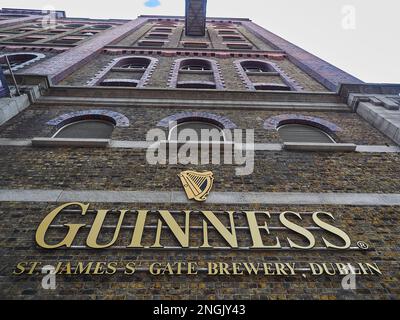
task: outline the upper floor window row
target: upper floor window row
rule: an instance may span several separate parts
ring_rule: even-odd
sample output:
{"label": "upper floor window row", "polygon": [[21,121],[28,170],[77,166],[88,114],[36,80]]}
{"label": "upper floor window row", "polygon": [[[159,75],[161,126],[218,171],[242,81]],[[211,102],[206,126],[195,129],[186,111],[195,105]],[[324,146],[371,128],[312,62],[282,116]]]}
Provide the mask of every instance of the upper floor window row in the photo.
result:
{"label": "upper floor window row", "polygon": [[[144,87],[149,80],[158,63],[158,59],[152,57],[136,56],[128,56],[115,59],[91,80],[86,84],[90,85],[138,87]],[[187,88],[224,89],[224,84],[220,68],[217,62],[211,59],[193,58],[184,58],[176,60],[171,72],[172,76],[169,82],[169,86],[173,88]],[[259,60],[240,60],[234,62],[249,90],[273,90],[278,91],[301,90],[297,84],[290,78],[277,66],[270,62]],[[40,53],[13,53],[7,55],[9,61],[11,66],[14,71],[22,68],[45,57],[45,55]],[[8,68],[4,55],[0,57],[0,66],[6,71]],[[196,76],[190,76],[189,73],[196,73]]]}
{"label": "upper floor window row", "polygon": [[[52,138],[63,139],[112,139],[112,135],[115,128],[129,127],[129,120],[125,115],[109,110],[85,110],[83,111],[77,111],[62,115],[46,123],[55,127],[53,132]],[[225,129],[234,129],[238,127],[229,119],[222,115],[205,112],[193,112],[187,111],[181,113],[173,114],[165,118],[158,122],[157,126],[168,129],[168,140],[181,142],[190,141],[225,141],[232,139],[226,135]],[[298,114],[280,114],[267,119],[264,124],[264,129],[277,132],[281,141],[286,144],[337,144],[337,139],[336,132],[342,130],[334,124],[326,120],[309,116]]]}
{"label": "upper floor window row", "polygon": [[[224,89],[224,82],[220,67],[217,61],[212,59],[198,58],[182,58],[175,61],[171,69],[168,86],[172,88],[205,89]],[[95,78],[88,82],[89,85],[137,87],[144,87],[148,82],[158,63],[158,59],[150,57],[138,56],[129,56],[116,59],[101,71]],[[298,91],[303,90],[299,85],[274,63],[262,60],[251,60],[246,59],[234,61],[235,66],[247,88],[253,91],[257,90],[278,91]]]}

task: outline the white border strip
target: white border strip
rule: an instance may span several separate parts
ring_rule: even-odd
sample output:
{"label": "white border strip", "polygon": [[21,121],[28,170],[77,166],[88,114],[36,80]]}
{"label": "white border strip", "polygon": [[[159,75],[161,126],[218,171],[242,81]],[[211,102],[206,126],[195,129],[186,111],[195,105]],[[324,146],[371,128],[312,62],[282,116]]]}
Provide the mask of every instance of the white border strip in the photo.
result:
{"label": "white border strip", "polygon": [[[400,206],[400,194],[348,193],[293,193],[247,192],[243,193],[237,192],[212,192],[205,204],[254,204],[277,205],[283,204],[292,205],[347,205],[370,206]],[[62,203],[69,202],[120,203],[143,203],[166,204],[195,204],[195,202],[188,200],[184,192],[175,191],[169,192],[139,191],[83,191],[49,190],[0,189],[0,202],[58,202]]]}
{"label": "white border strip", "polygon": [[[376,145],[357,145],[356,150],[354,151],[361,153],[400,153],[400,147],[396,146]],[[141,141],[125,141],[111,140],[109,148],[134,149],[147,149],[152,145],[156,146],[157,145],[151,142]],[[262,151],[283,151],[283,145],[278,143],[255,143],[254,146],[250,145],[243,144],[238,146],[235,148],[241,149],[240,146],[244,146],[241,148],[247,150]],[[0,138],[0,146],[28,147],[32,146],[32,139],[16,139]]]}

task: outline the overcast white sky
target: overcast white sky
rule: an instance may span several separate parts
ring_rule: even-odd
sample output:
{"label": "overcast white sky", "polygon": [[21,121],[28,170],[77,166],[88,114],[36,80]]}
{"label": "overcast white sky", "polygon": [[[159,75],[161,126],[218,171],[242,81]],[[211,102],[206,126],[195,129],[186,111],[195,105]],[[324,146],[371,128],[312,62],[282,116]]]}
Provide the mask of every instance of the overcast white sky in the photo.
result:
{"label": "overcast white sky", "polygon": [[[400,42],[399,38],[400,24],[400,0],[252,0],[241,1],[225,0],[208,0],[208,16],[231,17],[240,17],[249,18],[260,25],[361,79],[367,82],[400,83]],[[68,17],[111,18],[134,18],[141,14],[174,15],[184,15],[184,0],[114,0],[110,1],[94,0],[2,0],[0,6],[7,7],[41,9],[51,6],[59,10],[65,10]],[[148,5],[161,4],[155,7],[145,6],[146,1]]]}

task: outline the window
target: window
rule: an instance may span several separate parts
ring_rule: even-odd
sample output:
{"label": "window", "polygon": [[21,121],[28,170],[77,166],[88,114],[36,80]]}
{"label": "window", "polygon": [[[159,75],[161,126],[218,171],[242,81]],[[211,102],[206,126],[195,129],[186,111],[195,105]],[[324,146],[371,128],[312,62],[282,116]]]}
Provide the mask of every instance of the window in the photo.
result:
{"label": "window", "polygon": [[[7,54],[8,59],[12,69],[14,71],[22,68],[29,64],[30,64],[44,58],[46,56],[42,54],[30,53],[15,53],[13,54]],[[4,70],[8,70],[8,68],[4,54],[3,56],[0,56],[0,65],[3,69]]]}
{"label": "window", "polygon": [[283,84],[279,84],[272,83],[268,84],[254,84],[254,86],[255,90],[259,91],[263,90],[268,91],[291,91],[291,88],[288,86]]}
{"label": "window", "polygon": [[147,35],[146,38],[151,39],[168,39],[169,35],[168,33],[151,33]]}
{"label": "window", "polygon": [[172,33],[173,29],[172,28],[168,28],[159,27],[152,29],[157,32],[168,33]]}
{"label": "window", "polygon": [[72,37],[65,37],[51,41],[51,43],[58,44],[75,44],[79,42],[80,41],[86,39],[83,37],[76,37],[70,36]]}
{"label": "window", "polygon": [[277,128],[281,139],[285,142],[311,143],[335,143],[334,139],[329,135],[325,132],[318,128],[314,127],[310,125],[296,124],[285,124]]}
{"label": "window", "polygon": [[80,121],[77,121],[66,125],[59,130],[53,137],[54,138],[77,139],[110,139],[114,128],[114,124],[108,121],[98,120],[84,120]]}
{"label": "window", "polygon": [[238,32],[237,31],[232,29],[233,30],[222,30],[224,29],[218,31],[219,35],[238,35]]}
{"label": "window", "polygon": [[[197,138],[195,141],[201,141],[202,135],[202,130],[207,130],[203,132],[211,135],[214,137],[214,133],[217,141],[225,141],[225,138],[222,129],[218,126],[212,123],[203,121],[198,121],[194,120],[192,121],[188,121],[182,122],[178,124],[170,130],[168,140],[173,141],[177,141],[181,142],[188,141],[193,141],[188,138],[185,133],[195,133]],[[185,139],[179,139],[179,135],[181,134],[185,136]],[[215,141],[210,138],[209,137],[208,141]],[[188,130],[184,133],[183,130]]]}
{"label": "window", "polygon": [[91,28],[89,29],[100,30],[104,30],[108,29],[112,27],[112,25],[94,25],[89,27]]}
{"label": "window", "polygon": [[196,89],[216,89],[216,87],[215,83],[211,82],[207,82],[191,81],[182,81],[177,83],[177,88]]}
{"label": "window", "polygon": [[247,43],[226,43],[226,46],[230,49],[235,49],[240,50],[251,49],[252,47],[253,46]]}
{"label": "window", "polygon": [[250,61],[245,61],[241,63],[241,65],[245,72],[251,73],[252,72],[262,73],[269,72],[274,72],[274,71],[269,64],[258,61],[254,61],[248,60]]}
{"label": "window", "polygon": [[148,68],[151,62],[151,60],[144,58],[137,57],[135,58],[131,58],[122,60],[113,67],[116,68],[129,69],[136,70],[144,70]]}
{"label": "window", "polygon": [[108,80],[103,80],[100,84],[100,86],[119,87],[137,87],[138,85],[138,81],[129,79],[106,79]]}
{"label": "window", "polygon": [[238,36],[232,35],[224,35],[222,36],[223,40],[223,41],[228,42],[232,41],[237,42],[235,41],[242,42],[246,40],[242,37],[237,35]]}
{"label": "window", "polygon": [[117,87],[115,86],[130,87],[144,87],[147,83],[159,60],[151,57],[133,56],[127,56],[115,59],[91,80],[86,85],[93,86],[99,85],[102,86],[110,86]]}
{"label": "window", "polygon": [[257,90],[278,91],[300,91],[304,89],[295,81],[291,78],[277,65],[269,61],[259,60],[252,60],[245,59],[233,61],[240,75],[242,80],[248,89],[253,91]]}
{"label": "window", "polygon": [[182,42],[182,44],[184,47],[195,48],[207,48],[209,47],[209,43],[205,42],[191,42],[186,41]]}
{"label": "window", "polygon": [[196,59],[187,59],[181,63],[181,67],[180,70],[195,71],[208,71],[212,70],[212,67],[210,62],[206,60]]}
{"label": "window", "polygon": [[69,28],[79,28],[84,26],[84,24],[66,24],[62,27]]}
{"label": "window", "polygon": [[[169,88],[181,88],[204,89],[223,89],[224,87],[223,81],[219,69],[218,65],[215,61],[210,59],[186,58],[176,60],[171,72],[172,75],[169,80]],[[191,74],[196,73],[195,77]]]}
{"label": "window", "polygon": [[220,23],[216,22],[218,23],[214,23],[214,25],[213,25],[215,29],[231,29],[234,25],[230,23],[218,22]]}
{"label": "window", "polygon": [[163,47],[165,43],[165,42],[169,42],[168,41],[164,41],[148,40],[140,40],[138,44],[139,46],[150,47]]}

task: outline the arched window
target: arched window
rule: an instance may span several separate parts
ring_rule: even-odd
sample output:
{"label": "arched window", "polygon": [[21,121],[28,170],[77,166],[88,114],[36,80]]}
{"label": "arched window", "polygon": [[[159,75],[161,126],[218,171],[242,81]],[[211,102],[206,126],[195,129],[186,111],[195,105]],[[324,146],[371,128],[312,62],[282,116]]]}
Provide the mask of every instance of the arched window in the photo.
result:
{"label": "arched window", "polygon": [[[197,120],[189,120],[177,124],[177,125],[170,129],[169,134],[168,140],[173,141],[185,142],[186,141],[225,141],[225,137],[223,132],[221,128],[215,124],[209,122]],[[197,139],[193,140],[194,136]],[[209,138],[206,140],[204,139]]]}
{"label": "arched window", "polygon": [[169,87],[174,88],[208,89],[223,89],[224,87],[222,78],[217,64],[214,60],[193,58],[189,58],[185,59],[176,60],[171,72],[169,83]]}
{"label": "arched window", "polygon": [[99,73],[92,80],[88,82],[88,85],[93,86],[97,85],[104,86],[143,87],[147,84],[147,83],[151,75],[155,68],[158,61],[157,58],[137,56],[121,57],[114,60]]}
{"label": "arched window", "polygon": [[296,82],[292,79],[282,70],[278,66],[271,62],[262,60],[247,60],[238,60],[234,62],[235,66],[239,73],[244,83],[248,89],[253,91],[258,90],[281,91],[300,91],[304,89]]}
{"label": "arched window", "polygon": [[[15,71],[33,63],[42,59],[45,58],[45,55],[40,53],[13,53],[11,54],[7,54],[8,59],[10,64],[13,71]],[[4,54],[3,56],[0,56],[0,65],[3,70],[8,70],[8,68]]]}
{"label": "arched window", "polygon": [[136,87],[138,86],[138,82],[137,80],[125,79],[106,79],[99,83],[100,86],[119,87]]}
{"label": "arched window", "polygon": [[241,64],[242,67],[245,72],[248,73],[256,72],[258,73],[275,72],[275,70],[269,64],[259,61],[254,61],[248,60],[250,61],[243,61]]}
{"label": "arched window", "polygon": [[64,24],[63,27],[66,28],[75,28],[73,29],[77,28],[80,28],[86,25],[82,24],[74,24],[68,23],[70,24]]}
{"label": "arched window", "polygon": [[291,88],[288,86],[283,84],[267,83],[266,84],[262,83],[263,84],[254,84],[255,91],[256,90],[262,90],[279,91],[291,91]]}
{"label": "arched window", "polygon": [[67,124],[57,131],[53,138],[76,139],[111,139],[111,136],[114,129],[114,124],[108,121],[92,119],[93,120],[85,120],[77,121]]}
{"label": "arched window", "polygon": [[212,66],[210,62],[210,61],[205,60],[201,59],[187,59],[183,61],[182,60],[180,70],[197,71],[210,71],[212,70]]}
{"label": "arched window", "polygon": [[144,70],[148,68],[151,62],[151,60],[147,58],[141,57],[133,57],[131,58],[127,58],[120,61],[114,66],[114,68],[131,69],[140,70]]}
{"label": "arched window", "polygon": [[316,127],[310,125],[298,124],[285,124],[278,127],[278,131],[281,138],[284,142],[310,143],[335,143],[335,141],[329,134],[322,130]]}
{"label": "arched window", "polygon": [[112,27],[112,25],[94,25],[90,26],[90,29],[99,30],[104,30],[108,29]]}

